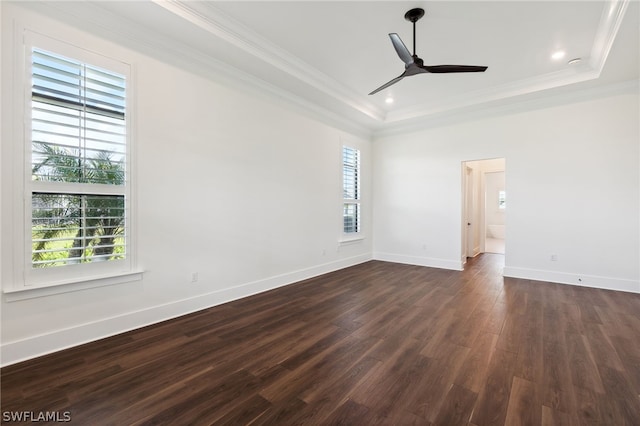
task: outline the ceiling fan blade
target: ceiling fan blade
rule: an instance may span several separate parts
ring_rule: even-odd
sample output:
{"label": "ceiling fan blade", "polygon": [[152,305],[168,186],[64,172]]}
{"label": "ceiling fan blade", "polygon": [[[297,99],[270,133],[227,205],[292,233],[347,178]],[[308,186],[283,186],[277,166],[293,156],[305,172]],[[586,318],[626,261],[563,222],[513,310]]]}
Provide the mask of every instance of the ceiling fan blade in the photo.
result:
{"label": "ceiling fan blade", "polygon": [[368,94],[372,95],[396,83],[403,79],[406,75],[406,72],[401,75],[397,77],[386,83],[380,87]]}
{"label": "ceiling fan blade", "polygon": [[394,33],[390,33],[389,36],[394,47],[398,55],[403,62],[407,65],[413,64],[414,60],[410,52],[404,44],[398,34]]}
{"label": "ceiling fan blade", "polygon": [[450,73],[473,72],[483,72],[489,67],[484,66],[458,65],[437,65],[433,66],[422,66],[422,68],[431,73]]}

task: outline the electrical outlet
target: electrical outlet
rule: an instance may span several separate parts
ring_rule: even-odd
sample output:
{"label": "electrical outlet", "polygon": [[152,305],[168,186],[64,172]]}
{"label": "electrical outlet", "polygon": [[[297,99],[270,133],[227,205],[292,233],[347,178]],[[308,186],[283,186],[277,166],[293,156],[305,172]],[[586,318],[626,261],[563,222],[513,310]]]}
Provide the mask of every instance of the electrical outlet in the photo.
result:
{"label": "electrical outlet", "polygon": [[556,261],[558,260],[557,255],[558,254],[551,254],[550,256],[550,260],[552,261]]}
{"label": "electrical outlet", "polygon": [[199,275],[198,277],[198,272],[192,272],[191,275],[191,282],[194,283],[198,281]]}

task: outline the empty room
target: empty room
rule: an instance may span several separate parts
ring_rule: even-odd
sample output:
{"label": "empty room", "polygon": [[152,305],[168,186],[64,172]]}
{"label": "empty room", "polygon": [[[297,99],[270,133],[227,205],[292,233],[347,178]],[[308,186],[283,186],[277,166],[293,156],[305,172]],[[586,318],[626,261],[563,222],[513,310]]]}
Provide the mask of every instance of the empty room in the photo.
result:
{"label": "empty room", "polygon": [[90,1],[1,1],[0,131],[1,423],[12,424],[145,425],[334,425],[639,425],[640,414],[640,1]]}

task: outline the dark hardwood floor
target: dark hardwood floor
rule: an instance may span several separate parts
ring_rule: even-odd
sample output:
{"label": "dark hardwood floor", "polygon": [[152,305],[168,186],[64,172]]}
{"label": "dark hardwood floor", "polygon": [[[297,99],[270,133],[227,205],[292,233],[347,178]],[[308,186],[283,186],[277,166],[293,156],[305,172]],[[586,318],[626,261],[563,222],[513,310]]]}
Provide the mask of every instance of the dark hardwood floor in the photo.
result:
{"label": "dark hardwood floor", "polygon": [[464,273],[374,261],[148,327],[1,369],[2,413],[24,411],[68,412],[74,425],[192,424],[241,425],[351,424],[446,425],[640,425],[640,295],[500,277],[503,256],[486,254],[471,260]]}

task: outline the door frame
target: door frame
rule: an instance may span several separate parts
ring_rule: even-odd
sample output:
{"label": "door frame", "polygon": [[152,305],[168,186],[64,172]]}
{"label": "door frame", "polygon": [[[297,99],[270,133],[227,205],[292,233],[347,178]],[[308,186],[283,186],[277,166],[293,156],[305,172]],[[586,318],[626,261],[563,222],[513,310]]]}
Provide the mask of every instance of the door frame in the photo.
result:
{"label": "door frame", "polygon": [[[493,158],[463,161],[461,169],[462,189],[461,242],[461,258],[463,266],[466,262],[468,257],[473,257],[485,252],[486,226],[486,186],[485,181],[486,173],[500,172],[504,172],[506,182],[506,160],[502,157]],[[502,160],[502,167],[491,167],[491,161]],[[471,170],[471,178],[469,178],[469,170]],[[467,225],[470,221],[471,225]]]}

